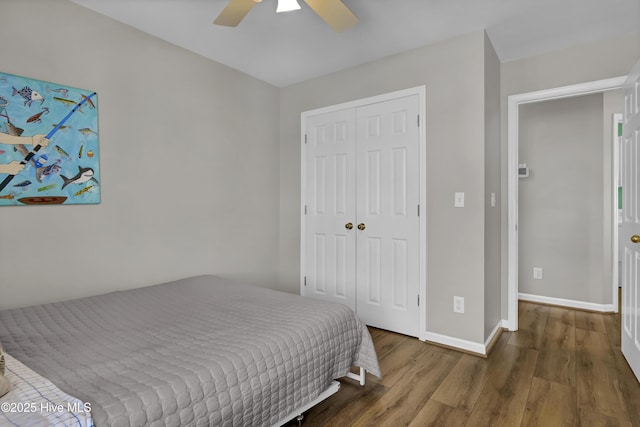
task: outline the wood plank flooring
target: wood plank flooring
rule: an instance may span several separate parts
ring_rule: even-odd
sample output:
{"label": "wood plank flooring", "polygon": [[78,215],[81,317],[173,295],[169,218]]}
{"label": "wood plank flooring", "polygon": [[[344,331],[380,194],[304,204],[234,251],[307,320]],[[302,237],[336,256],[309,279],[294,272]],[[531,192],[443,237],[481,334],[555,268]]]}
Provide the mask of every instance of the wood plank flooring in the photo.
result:
{"label": "wood plank flooring", "polygon": [[350,380],[342,380],[340,391],[306,413],[302,426],[408,426],[415,427],[438,426],[545,426],[640,426],[640,385],[620,352],[620,316],[616,314],[601,314],[521,302],[519,306],[519,331],[502,333],[489,357],[485,359],[424,343],[416,339],[377,329],[370,329],[378,355],[383,377],[379,379],[367,374],[367,383],[363,388]]}

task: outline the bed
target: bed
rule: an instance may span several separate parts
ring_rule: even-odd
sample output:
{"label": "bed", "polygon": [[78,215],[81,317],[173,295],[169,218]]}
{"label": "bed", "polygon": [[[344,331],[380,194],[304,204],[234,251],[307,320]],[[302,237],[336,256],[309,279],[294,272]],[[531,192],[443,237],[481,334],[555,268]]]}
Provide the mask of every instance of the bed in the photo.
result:
{"label": "bed", "polygon": [[350,375],[353,366],[361,367],[361,381],[365,370],[380,377],[378,361],[368,330],[347,307],[248,285],[214,276],[198,276],[157,285],[58,303],[0,311],[0,340],[6,353],[54,384],[63,392],[90,405],[90,413],[96,426],[271,426],[280,425],[337,389],[335,379]]}

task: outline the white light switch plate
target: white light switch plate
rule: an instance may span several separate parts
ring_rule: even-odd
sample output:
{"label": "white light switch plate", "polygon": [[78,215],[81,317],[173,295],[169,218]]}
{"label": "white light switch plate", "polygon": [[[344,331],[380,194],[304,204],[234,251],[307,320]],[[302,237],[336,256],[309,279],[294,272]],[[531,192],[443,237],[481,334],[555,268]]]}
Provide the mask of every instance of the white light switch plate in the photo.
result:
{"label": "white light switch plate", "polygon": [[464,192],[455,192],[454,205],[454,207],[464,207]]}

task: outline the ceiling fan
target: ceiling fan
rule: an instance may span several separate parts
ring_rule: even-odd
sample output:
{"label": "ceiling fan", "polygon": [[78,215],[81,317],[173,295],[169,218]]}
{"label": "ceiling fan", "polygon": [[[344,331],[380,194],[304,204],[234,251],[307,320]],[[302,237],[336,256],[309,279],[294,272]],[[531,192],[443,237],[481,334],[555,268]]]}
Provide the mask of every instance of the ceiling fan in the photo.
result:
{"label": "ceiling fan", "polygon": [[[358,19],[354,13],[340,0],[304,0],[307,5],[311,7],[323,20],[337,32],[343,32],[357,23]],[[263,0],[230,0],[227,5],[213,22],[218,25],[233,27],[237,26],[253,7]],[[278,5],[277,12],[280,12],[301,9],[296,0],[278,0]]]}

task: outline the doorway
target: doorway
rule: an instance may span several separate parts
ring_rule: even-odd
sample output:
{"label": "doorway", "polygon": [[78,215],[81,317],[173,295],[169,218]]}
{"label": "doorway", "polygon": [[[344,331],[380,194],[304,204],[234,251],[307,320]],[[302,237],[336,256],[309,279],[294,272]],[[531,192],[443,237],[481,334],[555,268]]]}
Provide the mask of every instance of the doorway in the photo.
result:
{"label": "doorway", "polygon": [[[509,330],[514,331],[518,329],[518,283],[519,271],[518,262],[519,258],[518,247],[519,243],[518,220],[518,193],[520,161],[519,156],[519,120],[520,106],[527,104],[551,100],[597,93],[621,88],[625,81],[626,77],[619,77],[610,79],[546,90],[514,95],[508,97],[508,251],[508,282],[507,303],[508,307],[507,326]],[[612,277],[611,289],[612,288],[613,307],[617,307],[618,294],[617,277]],[[612,244],[609,249],[615,265],[617,265],[618,248]],[[615,225],[617,229],[617,221],[612,221]],[[617,219],[617,207],[615,213]]]}

